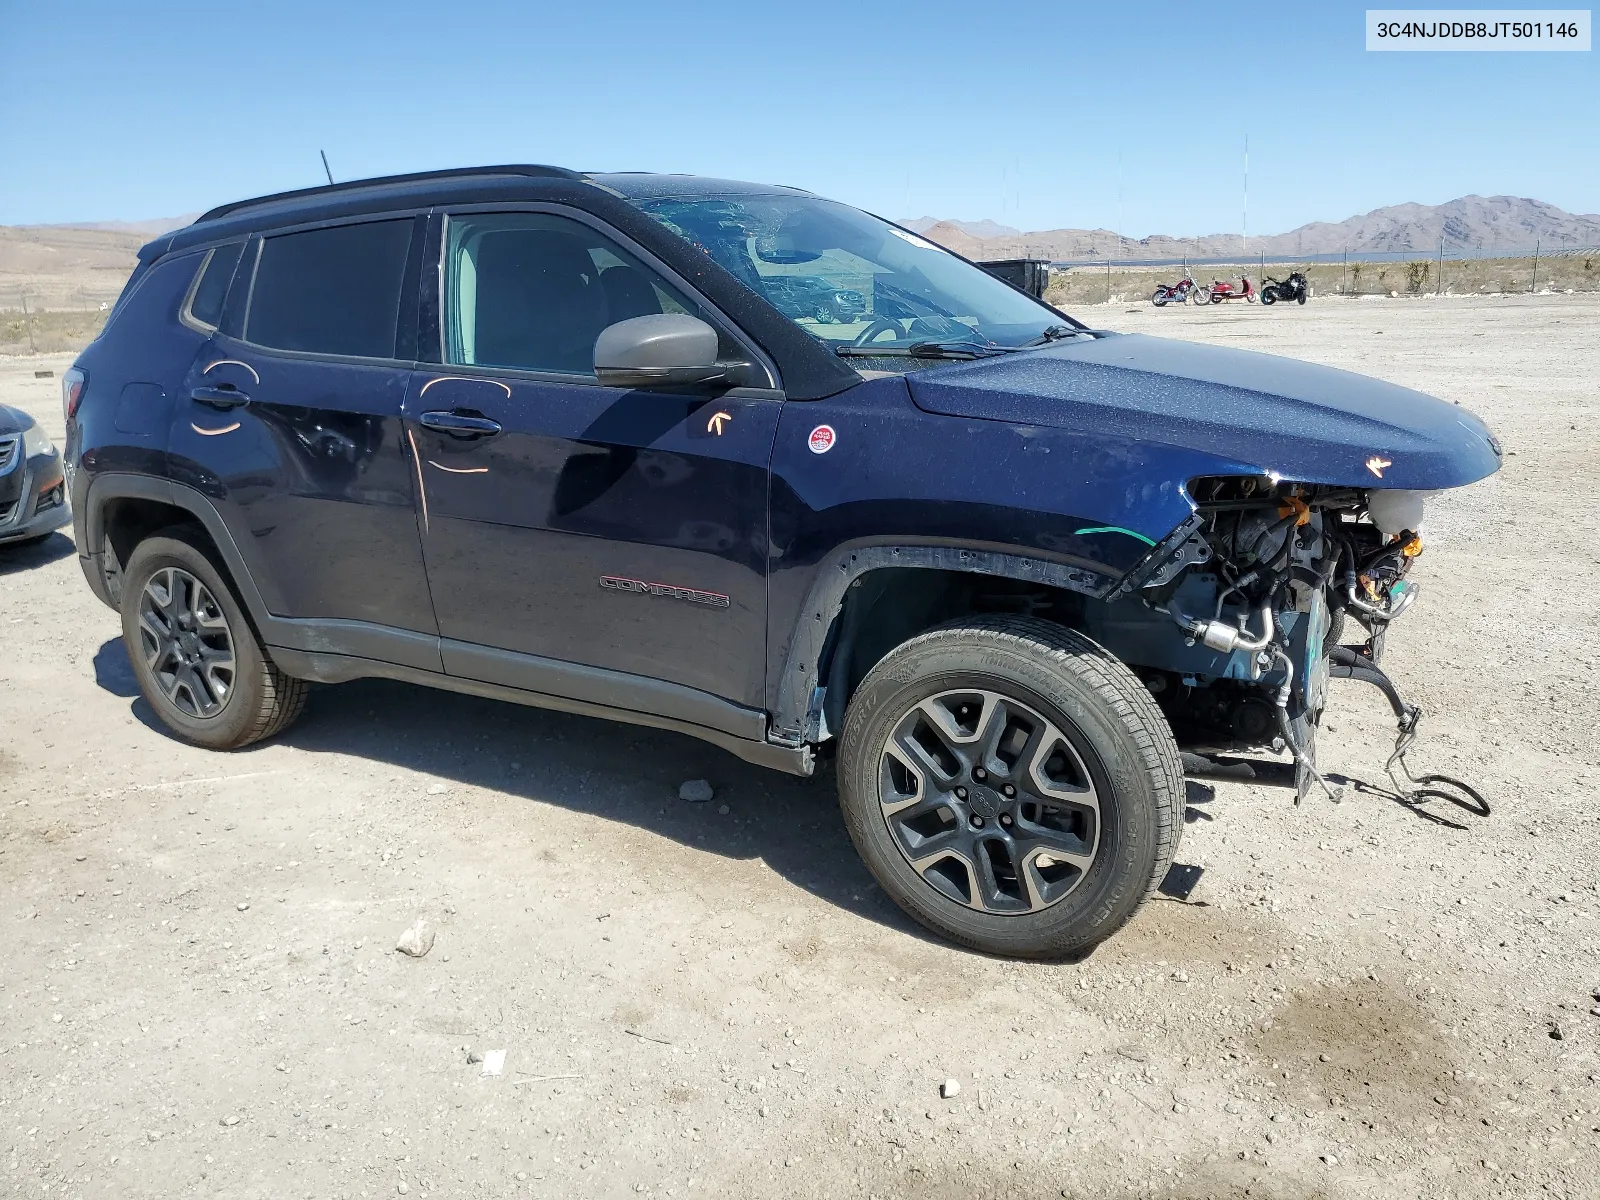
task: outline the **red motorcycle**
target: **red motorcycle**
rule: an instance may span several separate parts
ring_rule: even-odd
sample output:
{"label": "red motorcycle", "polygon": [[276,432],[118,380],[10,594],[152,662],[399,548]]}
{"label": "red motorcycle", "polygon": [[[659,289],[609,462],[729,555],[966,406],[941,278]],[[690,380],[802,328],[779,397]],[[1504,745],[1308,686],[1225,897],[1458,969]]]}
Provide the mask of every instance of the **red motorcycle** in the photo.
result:
{"label": "red motorcycle", "polygon": [[1191,299],[1199,289],[1190,276],[1186,276],[1177,283],[1170,285],[1162,284],[1157,286],[1152,296],[1152,305],[1159,307],[1163,306],[1170,302],[1181,304]]}
{"label": "red motorcycle", "polygon": [[1209,289],[1203,289],[1209,296],[1210,303],[1217,304],[1225,300],[1243,299],[1250,303],[1256,303],[1259,295],[1248,278],[1242,276],[1237,290],[1231,283],[1215,279]]}

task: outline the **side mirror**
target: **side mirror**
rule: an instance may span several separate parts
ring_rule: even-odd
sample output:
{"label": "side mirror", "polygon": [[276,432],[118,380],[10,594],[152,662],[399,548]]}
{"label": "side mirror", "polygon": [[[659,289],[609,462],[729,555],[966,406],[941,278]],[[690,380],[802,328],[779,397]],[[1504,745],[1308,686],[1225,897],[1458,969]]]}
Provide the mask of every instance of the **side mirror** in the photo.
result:
{"label": "side mirror", "polygon": [[602,384],[620,387],[639,387],[688,385],[726,379],[730,365],[717,362],[718,337],[716,331],[704,321],[684,313],[644,315],[608,325],[598,336],[594,348],[595,374]]}

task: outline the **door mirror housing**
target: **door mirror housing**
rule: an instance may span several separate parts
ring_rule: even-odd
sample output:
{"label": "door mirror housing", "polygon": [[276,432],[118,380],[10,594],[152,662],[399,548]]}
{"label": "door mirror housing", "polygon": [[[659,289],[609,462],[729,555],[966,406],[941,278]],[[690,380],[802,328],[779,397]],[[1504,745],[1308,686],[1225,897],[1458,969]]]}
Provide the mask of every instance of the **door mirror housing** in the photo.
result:
{"label": "door mirror housing", "polygon": [[684,313],[645,315],[621,321],[604,328],[595,341],[594,354],[595,375],[603,385],[623,387],[679,386],[727,380],[736,365],[717,362],[718,335],[708,323]]}

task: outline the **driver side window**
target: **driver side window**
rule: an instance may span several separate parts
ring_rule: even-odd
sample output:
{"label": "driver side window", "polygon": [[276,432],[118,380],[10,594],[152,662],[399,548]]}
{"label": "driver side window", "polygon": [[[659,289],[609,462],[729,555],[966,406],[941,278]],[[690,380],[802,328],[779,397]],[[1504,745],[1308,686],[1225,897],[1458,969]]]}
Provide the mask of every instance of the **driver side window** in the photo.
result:
{"label": "driver side window", "polygon": [[512,368],[593,376],[593,346],[600,332],[611,324],[634,317],[664,313],[701,314],[697,306],[629,252],[582,222],[547,213],[472,214],[448,219],[445,238],[444,357],[451,364]]}

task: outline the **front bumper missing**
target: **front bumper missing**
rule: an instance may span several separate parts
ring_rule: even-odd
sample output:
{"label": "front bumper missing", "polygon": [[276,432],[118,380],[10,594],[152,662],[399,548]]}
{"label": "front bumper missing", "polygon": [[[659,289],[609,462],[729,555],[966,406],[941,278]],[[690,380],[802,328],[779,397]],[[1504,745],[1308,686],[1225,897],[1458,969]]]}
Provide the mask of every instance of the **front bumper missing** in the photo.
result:
{"label": "front bumper missing", "polygon": [[[1358,792],[1376,793],[1419,812],[1436,823],[1453,824],[1420,808],[1428,799],[1442,800],[1473,816],[1488,817],[1492,812],[1489,802],[1478,790],[1458,778],[1438,773],[1413,775],[1405,758],[1415,743],[1423,710],[1403,699],[1394,683],[1368,653],[1349,646],[1331,647],[1328,657],[1328,677],[1366,683],[1381,690],[1396,717],[1397,739],[1384,767],[1392,790],[1339,776],[1332,778]],[[1297,805],[1305,796],[1313,779],[1301,761],[1287,762],[1238,756],[1183,752],[1182,765],[1189,778],[1260,784],[1295,790]],[[1332,795],[1338,800],[1345,790],[1343,785]]]}

